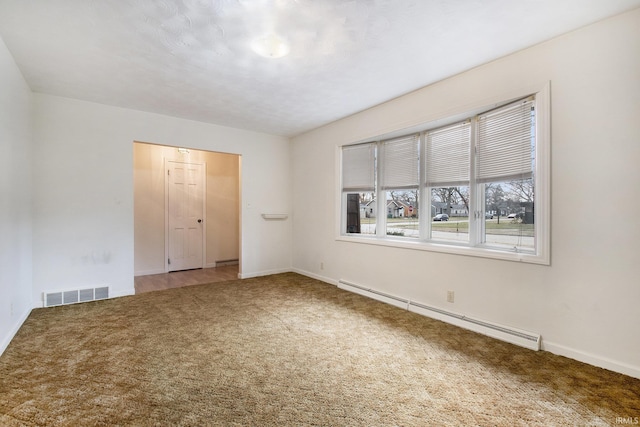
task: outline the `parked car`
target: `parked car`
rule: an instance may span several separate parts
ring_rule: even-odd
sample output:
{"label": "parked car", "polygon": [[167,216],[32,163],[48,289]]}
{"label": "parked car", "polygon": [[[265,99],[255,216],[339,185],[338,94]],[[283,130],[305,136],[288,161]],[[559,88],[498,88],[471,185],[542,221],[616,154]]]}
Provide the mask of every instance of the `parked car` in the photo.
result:
{"label": "parked car", "polygon": [[449,220],[449,216],[446,214],[437,214],[433,219],[433,221],[447,221]]}
{"label": "parked car", "polygon": [[516,213],[512,213],[508,215],[507,218],[510,219],[515,219],[517,215]]}
{"label": "parked car", "polygon": [[494,215],[493,217],[493,214],[489,213],[485,213],[485,218],[488,219],[493,219]]}

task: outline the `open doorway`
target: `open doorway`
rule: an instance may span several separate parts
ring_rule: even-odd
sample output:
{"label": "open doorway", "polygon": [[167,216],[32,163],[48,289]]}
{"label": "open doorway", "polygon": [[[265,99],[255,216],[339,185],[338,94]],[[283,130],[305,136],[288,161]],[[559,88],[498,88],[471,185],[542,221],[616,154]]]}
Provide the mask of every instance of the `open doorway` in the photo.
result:
{"label": "open doorway", "polygon": [[[240,155],[190,149],[139,142],[133,143],[134,184],[134,268],[136,292],[237,278],[240,266]],[[176,248],[176,236],[182,236],[182,230],[172,232],[176,227],[175,212],[183,212],[189,217],[184,228],[185,244]],[[184,196],[194,192],[201,195],[176,202],[174,186],[185,185]],[[175,256],[191,250],[192,260],[183,264]],[[200,173],[200,181],[194,176]],[[174,270],[190,270],[170,273]],[[173,190],[174,197],[169,200]],[[176,262],[185,267],[176,266]]]}

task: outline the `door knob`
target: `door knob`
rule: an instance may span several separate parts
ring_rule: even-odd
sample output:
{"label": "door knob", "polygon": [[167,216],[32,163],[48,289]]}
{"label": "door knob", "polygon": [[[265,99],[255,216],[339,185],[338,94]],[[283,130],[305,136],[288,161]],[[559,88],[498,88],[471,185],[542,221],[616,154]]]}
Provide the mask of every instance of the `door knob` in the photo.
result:
{"label": "door knob", "polygon": [[202,219],[198,219],[197,221],[198,223],[202,223]]}

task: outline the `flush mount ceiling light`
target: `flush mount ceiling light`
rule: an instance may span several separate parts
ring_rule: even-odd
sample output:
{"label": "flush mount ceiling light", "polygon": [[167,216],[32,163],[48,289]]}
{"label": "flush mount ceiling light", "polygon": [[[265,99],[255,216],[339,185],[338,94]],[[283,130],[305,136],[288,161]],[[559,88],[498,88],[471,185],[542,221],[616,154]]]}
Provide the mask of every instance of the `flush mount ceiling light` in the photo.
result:
{"label": "flush mount ceiling light", "polygon": [[290,47],[285,39],[273,33],[269,33],[254,40],[251,44],[252,49],[258,54],[264,57],[271,58],[280,58],[285,56],[290,52]]}

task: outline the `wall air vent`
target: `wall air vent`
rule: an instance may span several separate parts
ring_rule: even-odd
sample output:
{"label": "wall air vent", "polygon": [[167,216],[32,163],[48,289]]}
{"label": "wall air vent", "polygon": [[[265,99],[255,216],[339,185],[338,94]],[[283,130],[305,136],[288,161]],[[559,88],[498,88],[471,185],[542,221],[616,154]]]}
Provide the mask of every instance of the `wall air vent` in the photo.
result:
{"label": "wall air vent", "polygon": [[95,288],[89,288],[72,290],[46,293],[44,295],[44,307],[50,307],[72,304],[97,300],[106,299],[109,297],[109,287],[97,287]]}

